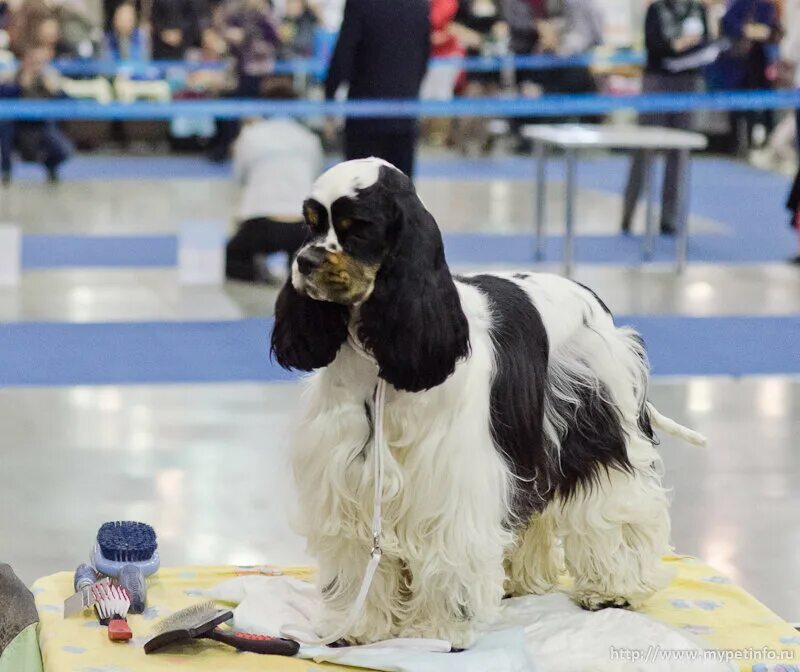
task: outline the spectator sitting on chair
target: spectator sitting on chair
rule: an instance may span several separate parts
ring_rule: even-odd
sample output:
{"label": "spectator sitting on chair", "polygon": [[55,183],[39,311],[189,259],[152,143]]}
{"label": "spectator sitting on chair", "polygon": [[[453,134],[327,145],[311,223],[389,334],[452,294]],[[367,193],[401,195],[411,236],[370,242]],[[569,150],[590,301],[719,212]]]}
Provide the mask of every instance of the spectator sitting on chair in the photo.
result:
{"label": "spectator sitting on chair", "polygon": [[219,9],[219,32],[225,38],[230,52],[236,60],[239,83],[235,95],[244,98],[257,98],[260,94],[263,80],[272,72],[281,42],[267,0],[224,0]]}
{"label": "spectator sitting on chair", "polygon": [[112,28],[106,35],[105,44],[105,53],[106,57],[116,61],[139,61],[148,60],[148,46],[144,33],[138,26],[138,20],[135,7],[131,2],[125,2],[117,7],[114,14]]}
{"label": "spectator sitting on chair", "polygon": [[151,16],[152,57],[157,60],[182,60],[187,49],[200,46],[202,30],[209,21],[208,10],[205,0],[153,0]]}
{"label": "spectator sitting on chair", "polygon": [[[258,98],[262,90],[262,86],[272,72],[280,46],[280,41],[268,0],[224,0],[215,14],[216,29],[225,41],[229,52],[235,61],[237,86],[228,94],[235,98]],[[239,131],[239,121],[228,119],[216,121],[216,134],[209,149],[209,160],[220,163],[227,158],[231,144]]]}
{"label": "spectator sitting on chair", "polygon": [[282,56],[287,59],[296,58],[309,58],[313,55],[316,31],[320,22],[314,7],[306,0],[288,0],[286,4],[286,11],[279,30],[281,41],[283,45]]}
{"label": "spectator sitting on chair", "polygon": [[88,14],[84,0],[60,0],[55,8],[55,17],[58,21],[60,34],[59,49],[57,53],[59,57],[88,59],[95,57],[98,46],[102,38],[102,31],[92,20]]}
{"label": "spectator sitting on chair", "polygon": [[[305,240],[307,233],[301,214],[303,201],[323,167],[323,149],[318,137],[296,119],[275,117],[270,119],[259,118],[245,121],[233,148],[234,175],[241,188],[241,197],[238,214],[239,230],[228,244],[226,252],[226,274],[228,278],[253,282],[266,282],[272,279],[259,257],[281,252],[288,254],[290,260]],[[289,84],[277,82],[264,86],[264,98],[292,99],[297,97]]]}
{"label": "spectator sitting on chair", "polygon": [[[53,120],[46,121],[27,121],[4,125],[0,142],[3,146],[0,150],[2,154],[2,183],[9,184],[11,177],[10,153],[13,145],[18,150],[23,160],[40,162],[46,168],[49,182],[58,182],[58,168],[73,152],[72,144]],[[18,98],[35,99],[45,99],[63,96],[57,73],[48,66],[54,53],[49,47],[36,47],[26,51],[14,84],[6,89],[7,94]]]}
{"label": "spectator sitting on chair", "polygon": [[13,5],[9,11],[8,28],[11,50],[18,59],[22,58],[24,54],[34,47],[41,44],[41,27],[45,22],[54,20],[54,13],[49,4],[43,0],[27,0],[17,6]]}

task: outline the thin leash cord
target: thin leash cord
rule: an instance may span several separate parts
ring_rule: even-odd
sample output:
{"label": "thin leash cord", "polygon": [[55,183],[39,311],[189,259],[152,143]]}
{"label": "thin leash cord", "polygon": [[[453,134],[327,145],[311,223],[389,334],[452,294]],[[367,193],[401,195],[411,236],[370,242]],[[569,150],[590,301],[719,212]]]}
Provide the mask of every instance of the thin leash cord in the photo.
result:
{"label": "thin leash cord", "polygon": [[[306,645],[326,646],[344,638],[356,624],[362,613],[370,589],[382,557],[381,539],[382,533],[382,499],[384,475],[384,415],[387,383],[379,376],[374,395],[374,420],[372,457],[373,465],[374,487],[372,533],[372,547],[368,564],[357,596],[344,623],[339,629],[325,637],[318,637],[306,627],[292,624],[283,626],[280,631],[282,635]],[[356,352],[374,363],[374,359],[351,335],[349,342]]]}

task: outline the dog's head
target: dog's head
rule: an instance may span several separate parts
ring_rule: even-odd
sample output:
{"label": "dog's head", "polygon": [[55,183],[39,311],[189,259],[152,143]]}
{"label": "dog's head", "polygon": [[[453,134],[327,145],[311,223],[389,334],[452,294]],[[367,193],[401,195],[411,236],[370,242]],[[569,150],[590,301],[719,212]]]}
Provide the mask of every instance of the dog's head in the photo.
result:
{"label": "dog's head", "polygon": [[309,236],[293,262],[291,276],[278,299],[271,349],[282,367],[309,371],[330,364],[346,337],[352,319],[360,340],[378,361],[381,377],[400,389],[418,391],[440,384],[453,372],[456,362],[468,353],[468,326],[445,259],[442,238],[435,221],[420,201],[410,179],[392,165],[376,158],[340,163],[320,177],[303,207]]}

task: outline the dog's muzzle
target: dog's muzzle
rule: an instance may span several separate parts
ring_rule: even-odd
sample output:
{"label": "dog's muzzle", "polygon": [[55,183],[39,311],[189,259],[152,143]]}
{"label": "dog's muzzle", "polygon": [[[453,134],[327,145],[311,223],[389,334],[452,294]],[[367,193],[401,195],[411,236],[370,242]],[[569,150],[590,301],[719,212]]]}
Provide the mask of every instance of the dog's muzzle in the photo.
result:
{"label": "dog's muzzle", "polygon": [[304,276],[309,276],[326,260],[326,252],[324,248],[318,247],[307,247],[299,253],[296,259],[298,271]]}

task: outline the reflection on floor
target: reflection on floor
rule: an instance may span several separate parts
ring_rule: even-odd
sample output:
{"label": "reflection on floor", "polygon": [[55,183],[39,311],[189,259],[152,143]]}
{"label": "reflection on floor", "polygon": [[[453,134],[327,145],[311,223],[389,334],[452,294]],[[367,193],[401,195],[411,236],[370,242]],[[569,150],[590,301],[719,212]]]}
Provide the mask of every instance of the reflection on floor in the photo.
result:
{"label": "reflection on floor", "polygon": [[[292,503],[287,454],[288,436],[301,389],[298,384],[98,387],[0,391],[0,424],[4,429],[3,468],[0,472],[0,526],[4,560],[11,562],[25,580],[71,567],[87,557],[95,530],[105,520],[130,518],[151,521],[158,530],[165,563],[290,563],[306,561],[302,541],[291,531],[289,520]],[[678,552],[699,555],[737,580],[785,618],[799,620],[800,525],[796,514],[800,506],[800,453],[792,449],[800,432],[800,381],[781,378],[758,378],[743,380],[697,378],[683,381],[658,381],[650,394],[659,409],[709,435],[710,447],[702,451],[665,438],[661,449],[667,469],[667,483],[672,489],[673,542]]]}
{"label": "reflection on floor", "polygon": [[[290,529],[292,497],[287,468],[288,436],[300,392],[298,384],[230,384],[0,389],[0,427],[4,428],[0,474],[0,560],[9,561],[24,579],[72,567],[86,559],[95,530],[105,519],[130,518],[149,520],[158,528],[164,563],[203,563],[306,562],[302,541]],[[650,397],[663,412],[708,434],[712,445],[704,452],[665,439],[662,449],[673,494],[673,542],[678,552],[697,554],[727,573],[788,620],[800,620],[800,522],[796,514],[800,500],[800,454],[793,450],[800,431],[800,380],[781,376],[741,379],[722,378],[656,379]],[[26,272],[20,290],[0,290],[0,321],[57,321],[230,320],[271,314],[276,289],[229,284],[221,288],[181,288],[170,269],[67,270]],[[21,182],[0,193],[0,219],[20,222],[27,233],[173,233],[179,222],[193,218],[228,219],[234,191],[217,176],[193,180],[115,181],[93,178],[52,188],[33,182]],[[665,266],[638,268],[580,266],[577,279],[595,288],[616,313],[712,315],[795,315],[800,313],[800,271],[776,263],[735,267],[697,265],[678,278]],[[449,176],[437,168],[420,181],[420,191],[447,231],[506,233],[528,230],[532,209],[529,186],[510,174]],[[592,183],[582,195],[587,231],[603,234],[615,231],[620,204],[618,196]],[[702,214],[692,224],[716,235],[730,235],[743,224]],[[485,270],[485,264],[470,264],[456,271]],[[786,226],[782,221],[761,222],[753,227]],[[623,164],[616,160],[615,181],[621,182]]]}

